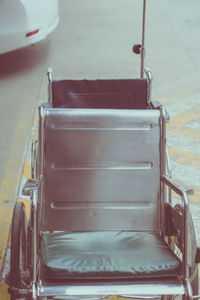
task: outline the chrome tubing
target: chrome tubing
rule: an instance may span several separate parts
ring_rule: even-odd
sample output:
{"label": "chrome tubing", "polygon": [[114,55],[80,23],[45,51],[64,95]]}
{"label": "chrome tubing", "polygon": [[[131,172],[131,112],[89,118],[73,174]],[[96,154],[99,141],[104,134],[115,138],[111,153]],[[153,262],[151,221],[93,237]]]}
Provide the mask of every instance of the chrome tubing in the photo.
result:
{"label": "chrome tubing", "polygon": [[167,176],[170,178],[172,178],[172,173],[171,164],[170,160],[169,153],[167,145],[166,146],[166,154],[167,168]]}
{"label": "chrome tubing", "polygon": [[36,178],[36,167],[35,169],[36,165],[36,145],[38,141],[39,140],[34,139],[32,140],[31,153],[31,178],[34,179]]}
{"label": "chrome tubing", "polygon": [[52,103],[52,86],[53,74],[53,70],[50,68],[47,69],[48,85],[48,103]]}
{"label": "chrome tubing", "polygon": [[144,71],[147,78],[148,84],[148,92],[147,99],[148,103],[150,103],[152,99],[152,83],[153,79],[152,74],[149,68],[145,68]]}
{"label": "chrome tubing", "polygon": [[62,298],[62,296],[69,297],[70,300],[72,296],[81,297],[88,296],[87,300],[91,296],[98,297],[96,296],[106,297],[110,295],[116,295],[130,298],[131,297],[136,297],[137,295],[141,295],[145,298],[147,296],[151,298],[152,295],[158,297],[161,295],[184,295],[185,292],[184,287],[181,282],[175,281],[177,282],[160,283],[156,284],[152,283],[144,283],[136,282],[133,284],[104,284],[100,285],[96,284],[92,285],[68,285],[64,286],[64,285],[47,286],[40,284],[37,288],[37,295],[40,297],[58,297]]}
{"label": "chrome tubing", "polygon": [[145,49],[145,34],[146,18],[146,0],[144,0],[143,3],[143,21],[142,34],[142,38],[141,53],[141,78],[145,77],[144,76],[144,65]]}
{"label": "chrome tubing", "polygon": [[33,274],[32,291],[32,296],[34,300],[38,299],[37,298],[36,293],[36,289],[37,271],[37,215],[36,217],[37,211],[37,206],[38,194],[38,190],[36,189],[34,190],[33,191]]}
{"label": "chrome tubing", "polygon": [[185,280],[189,279],[189,270],[191,266],[191,231],[188,225],[189,213],[189,202],[188,197],[186,192],[177,185],[173,183],[173,181],[169,178],[165,176],[161,176],[161,181],[177,194],[180,196],[182,201],[184,210],[183,211],[184,224],[183,225],[183,259],[184,269],[183,271]]}

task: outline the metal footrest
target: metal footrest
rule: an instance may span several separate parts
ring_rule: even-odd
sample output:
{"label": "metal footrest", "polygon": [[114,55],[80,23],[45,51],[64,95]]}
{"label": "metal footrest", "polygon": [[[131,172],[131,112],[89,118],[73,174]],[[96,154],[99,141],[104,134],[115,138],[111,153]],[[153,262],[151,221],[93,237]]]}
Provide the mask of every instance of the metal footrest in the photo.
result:
{"label": "metal footrest", "polygon": [[156,295],[160,296],[161,294],[164,295],[184,295],[185,290],[183,285],[178,280],[169,280],[164,282],[158,283],[153,282],[147,283],[141,282],[137,282],[133,284],[122,284],[118,283],[112,284],[108,284],[104,283],[100,284],[94,284],[88,285],[90,284],[80,285],[74,284],[63,286],[65,285],[54,285],[56,286],[50,285],[46,286],[42,285],[38,287],[37,291],[37,295],[42,297],[43,296],[77,296],[101,296],[118,295],[122,295],[128,297],[133,297],[134,295],[151,296],[155,297]]}

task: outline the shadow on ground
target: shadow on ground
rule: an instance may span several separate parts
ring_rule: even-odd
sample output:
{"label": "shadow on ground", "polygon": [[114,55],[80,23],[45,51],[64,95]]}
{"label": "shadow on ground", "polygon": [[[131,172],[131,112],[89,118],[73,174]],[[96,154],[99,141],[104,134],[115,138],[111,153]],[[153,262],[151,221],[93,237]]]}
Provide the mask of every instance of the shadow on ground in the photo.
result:
{"label": "shadow on ground", "polygon": [[0,79],[5,78],[14,77],[19,73],[24,73],[28,70],[26,69],[34,68],[39,64],[43,62],[45,58],[48,54],[49,40],[44,41],[34,45],[30,46],[24,48],[0,55]]}

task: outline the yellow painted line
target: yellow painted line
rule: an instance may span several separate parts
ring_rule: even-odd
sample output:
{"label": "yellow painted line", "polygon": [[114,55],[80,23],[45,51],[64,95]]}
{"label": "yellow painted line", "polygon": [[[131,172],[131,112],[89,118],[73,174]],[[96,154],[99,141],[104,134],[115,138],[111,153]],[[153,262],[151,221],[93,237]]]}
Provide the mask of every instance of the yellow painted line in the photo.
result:
{"label": "yellow painted line", "polygon": [[200,106],[196,106],[198,107],[193,108],[190,110],[185,111],[172,118],[171,122],[172,123],[168,125],[168,128],[172,127],[171,126],[175,128],[176,127],[183,127],[185,124],[190,122],[194,120],[198,120],[200,116]]}
{"label": "yellow painted line", "polygon": [[[176,162],[182,165],[189,166],[197,169],[200,170],[200,155],[195,154],[190,152],[183,151],[174,147],[170,146],[168,146],[170,157],[171,160]],[[189,196],[190,200],[197,205],[200,206],[200,186],[198,186],[190,185],[190,187],[194,189],[194,195]],[[188,185],[188,183],[184,183],[183,181],[183,184]],[[175,193],[173,196],[176,197]]]}
{"label": "yellow painted line", "polygon": [[5,283],[4,285],[0,285],[0,296],[1,298],[0,299],[3,300],[9,300],[10,298],[10,296],[7,291],[8,287]]}
{"label": "yellow painted line", "polygon": [[[32,110],[32,106],[31,102],[25,100],[22,104],[19,111],[18,120],[10,149],[10,153],[6,164],[3,178],[1,183],[0,190],[0,237],[1,235],[0,244],[0,275],[2,275],[3,265],[2,266],[4,252],[6,248],[9,235],[9,230],[12,218],[13,207],[15,203],[16,199],[16,193],[19,183],[21,176],[21,169],[24,158],[24,146],[26,146],[26,142],[27,136],[30,132],[30,128],[32,121],[32,117],[30,120],[30,115],[26,112]],[[7,291],[7,286],[4,282],[0,282],[0,299],[5,300],[10,299],[9,295]]]}
{"label": "yellow painted line", "polygon": [[[13,206],[15,201],[15,194],[18,182],[19,182],[21,173],[20,167],[21,165],[23,153],[21,153],[21,158],[19,155],[18,151],[16,152],[16,148],[20,148],[17,145],[10,148],[13,149],[11,150],[15,149],[10,155],[5,171],[1,186],[0,202],[1,206],[1,224],[0,228],[1,232],[0,246],[1,254],[1,259],[2,259],[4,248],[5,250],[6,243],[8,236],[8,229],[10,225]],[[21,133],[21,129],[18,128],[16,131],[16,135],[14,139],[14,144],[17,143],[18,138]]]}
{"label": "yellow painted line", "polygon": [[30,216],[30,201],[26,199],[22,198],[18,198],[17,201],[18,202],[23,202],[25,206],[26,210],[27,222],[29,220]]}
{"label": "yellow painted line", "polygon": [[194,82],[194,85],[189,88],[187,87],[189,86],[184,86],[180,91],[180,87],[177,89],[172,90],[168,92],[166,92],[161,95],[159,95],[155,96],[155,100],[160,102],[164,105],[168,105],[176,102],[181,100],[182,99],[193,97],[195,95],[196,95],[200,94],[200,91],[199,82]]}
{"label": "yellow painted line", "polygon": [[200,186],[192,186],[194,190],[194,195],[192,195],[189,197],[192,202],[196,204],[196,205],[200,207]]}
{"label": "yellow painted line", "polygon": [[[194,191],[194,195],[189,195],[189,200],[194,204],[199,207],[200,207],[200,186],[190,185],[188,185],[188,183],[183,182],[183,184],[188,186],[192,188]],[[177,196],[177,195],[174,191],[172,194],[174,198],[178,199],[181,197]]]}
{"label": "yellow painted line", "polygon": [[27,178],[30,178],[31,176],[31,163],[27,160],[26,160],[24,165],[23,172],[23,176]]}
{"label": "yellow painted line", "polygon": [[[25,179],[31,178],[31,164],[27,159],[24,164],[23,170],[22,177],[27,178]],[[30,202],[28,197],[24,198],[18,198],[17,201],[19,202],[23,202],[26,208],[26,212],[27,220],[29,220],[30,216]]]}
{"label": "yellow painted line", "polygon": [[[170,146],[168,146],[170,157],[171,160],[183,165],[185,165],[196,168],[196,169],[200,169],[200,155],[189,152],[183,151],[174,147]],[[200,135],[200,132],[199,133]]]}
{"label": "yellow painted line", "polygon": [[199,106],[185,112],[181,113],[173,118],[172,119],[170,124],[168,124],[167,129],[168,130],[174,133],[185,136],[186,137],[196,139],[194,140],[200,141],[200,132],[198,129],[190,128],[186,127],[185,125],[193,121],[199,120],[200,118],[200,106]]}
{"label": "yellow painted line", "polygon": [[37,108],[34,115],[33,125],[36,126],[38,125],[38,117]]}
{"label": "yellow painted line", "polygon": [[181,135],[190,139],[196,140],[196,141],[200,142],[200,130],[192,128],[181,128],[175,127],[177,128],[170,128],[169,131],[170,131],[177,134]]}

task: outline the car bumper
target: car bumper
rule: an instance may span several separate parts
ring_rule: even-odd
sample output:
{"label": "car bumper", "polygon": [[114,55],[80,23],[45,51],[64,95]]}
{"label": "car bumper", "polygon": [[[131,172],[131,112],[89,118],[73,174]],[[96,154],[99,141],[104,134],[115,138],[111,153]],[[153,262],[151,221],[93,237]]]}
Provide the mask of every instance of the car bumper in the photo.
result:
{"label": "car bumper", "polygon": [[[10,1],[6,1],[1,4],[0,9],[0,54],[11,51],[30,45],[34,44],[44,39],[55,29],[59,22],[58,8],[56,4],[54,10],[45,11],[44,18],[41,12],[44,8],[37,5],[37,6],[34,12],[31,6],[24,6],[20,3],[21,4],[15,4],[15,8]],[[48,1],[46,0],[46,4]]]}

